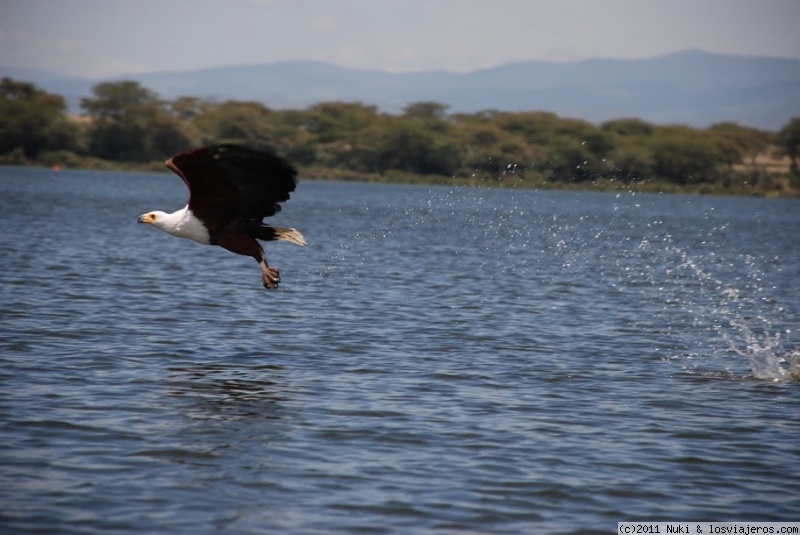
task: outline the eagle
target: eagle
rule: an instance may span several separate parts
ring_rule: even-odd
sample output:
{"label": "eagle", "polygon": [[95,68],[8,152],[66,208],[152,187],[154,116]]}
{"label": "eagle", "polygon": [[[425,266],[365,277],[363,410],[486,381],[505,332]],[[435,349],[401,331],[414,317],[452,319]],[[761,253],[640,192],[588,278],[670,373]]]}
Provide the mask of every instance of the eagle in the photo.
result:
{"label": "eagle", "polygon": [[276,289],[280,281],[279,271],[268,265],[263,248],[258,240],[264,241],[283,240],[302,246],[307,245],[303,235],[294,228],[282,228],[265,225],[262,220],[280,211],[282,202],[288,201],[297,184],[297,171],[287,159],[279,156],[272,150],[231,143],[221,143],[179,153],[166,161],[165,166],[183,179],[189,190],[188,205],[174,212],[152,211],[139,216],[138,222],[149,224],[174,236],[185,238],[207,245],[218,245],[234,253],[254,258],[261,268],[263,286],[268,289]]}

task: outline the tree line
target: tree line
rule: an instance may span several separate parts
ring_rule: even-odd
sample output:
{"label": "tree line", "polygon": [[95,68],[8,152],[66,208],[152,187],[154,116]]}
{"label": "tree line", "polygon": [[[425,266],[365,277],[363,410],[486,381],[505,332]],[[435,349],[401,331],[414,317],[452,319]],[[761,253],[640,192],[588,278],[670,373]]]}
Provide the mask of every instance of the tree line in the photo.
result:
{"label": "tree line", "polygon": [[[409,104],[401,114],[382,113],[377,107],[358,102],[323,102],[304,109],[272,109],[259,102],[234,100],[218,102],[187,96],[168,101],[134,81],[107,82],[94,85],[91,96],[81,99],[82,117],[68,117],[65,99],[28,83],[5,78],[0,83],[0,161],[45,163],[59,159],[80,164],[92,159],[129,164],[162,161],[177,152],[202,144],[229,141],[271,146],[294,161],[309,174],[344,176],[434,176],[440,180],[501,181],[535,185],[614,181],[625,184],[659,181],[681,186],[786,180],[793,187],[800,186],[800,117],[793,118],[777,133],[724,122],[702,130],[682,125],[657,125],[632,117],[596,124],[543,111],[513,112],[490,110],[473,113],[449,113],[446,104],[425,101]],[[789,156],[792,165],[787,175],[779,178],[759,167],[757,158],[768,153]]]}

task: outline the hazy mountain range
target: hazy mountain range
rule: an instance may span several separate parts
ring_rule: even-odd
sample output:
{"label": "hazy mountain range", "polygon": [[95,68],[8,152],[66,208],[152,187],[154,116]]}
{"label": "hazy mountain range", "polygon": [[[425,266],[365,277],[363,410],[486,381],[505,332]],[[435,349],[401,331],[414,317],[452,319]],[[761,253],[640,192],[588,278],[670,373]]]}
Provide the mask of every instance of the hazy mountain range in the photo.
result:
{"label": "hazy mountain range", "polygon": [[[724,120],[776,131],[794,116],[800,116],[800,60],[790,59],[712,54],[699,51],[685,51],[646,59],[594,59],[571,62],[525,61],[462,73],[439,71],[399,73],[344,68],[320,62],[298,61],[169,72],[156,72],[117,77],[109,80],[133,79],[167,99],[183,96],[193,96],[220,101],[230,99],[259,101],[273,108],[303,108],[321,101],[359,101],[377,106],[386,112],[399,112],[410,102],[430,100],[448,104],[450,112],[472,112],[490,109],[513,111],[544,110],[597,122],[620,117],[637,117],[656,123],[683,123],[701,128]],[[78,113],[80,97],[90,96],[92,86],[104,80],[73,77],[45,71],[15,67],[0,67],[0,75],[36,83],[39,87],[67,97],[72,113]]]}

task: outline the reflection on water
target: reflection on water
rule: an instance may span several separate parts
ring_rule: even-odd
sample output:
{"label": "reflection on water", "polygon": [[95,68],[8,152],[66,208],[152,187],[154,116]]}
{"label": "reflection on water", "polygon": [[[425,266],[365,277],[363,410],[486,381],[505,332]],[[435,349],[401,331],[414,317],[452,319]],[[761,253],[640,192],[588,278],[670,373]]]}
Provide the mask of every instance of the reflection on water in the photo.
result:
{"label": "reflection on water", "polygon": [[187,416],[194,419],[240,420],[253,418],[276,419],[281,418],[282,404],[289,402],[289,388],[282,382],[283,365],[271,365],[250,366],[217,364],[189,364],[184,366],[172,366],[167,368],[168,376],[168,387],[171,395],[180,397],[184,402],[181,406]]}

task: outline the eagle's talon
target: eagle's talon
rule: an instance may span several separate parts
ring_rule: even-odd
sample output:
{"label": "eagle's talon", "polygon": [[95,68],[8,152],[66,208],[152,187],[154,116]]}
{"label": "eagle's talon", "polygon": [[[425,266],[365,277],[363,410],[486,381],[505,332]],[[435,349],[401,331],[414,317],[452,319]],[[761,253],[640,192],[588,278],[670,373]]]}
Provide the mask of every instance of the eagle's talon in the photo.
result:
{"label": "eagle's talon", "polygon": [[280,281],[280,276],[278,270],[268,267],[263,267],[263,283],[264,287],[268,289],[272,289],[277,288]]}

